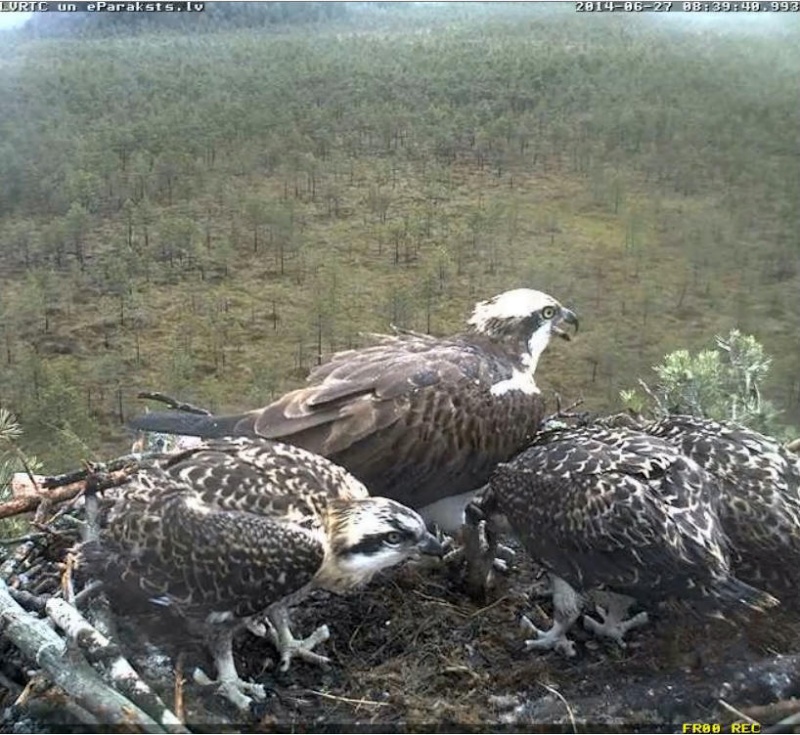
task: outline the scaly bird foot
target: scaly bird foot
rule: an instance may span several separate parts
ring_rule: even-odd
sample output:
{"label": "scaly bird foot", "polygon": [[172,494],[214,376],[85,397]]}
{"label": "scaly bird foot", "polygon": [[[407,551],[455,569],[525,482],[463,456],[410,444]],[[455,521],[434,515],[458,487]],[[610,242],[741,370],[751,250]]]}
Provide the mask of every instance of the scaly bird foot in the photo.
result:
{"label": "scaly bird foot", "polygon": [[306,638],[300,639],[295,638],[288,626],[288,621],[280,616],[276,616],[275,620],[267,619],[267,628],[258,624],[248,626],[251,631],[258,635],[267,634],[280,655],[279,671],[285,672],[290,668],[292,659],[296,657],[316,665],[325,666],[330,663],[330,658],[312,651],[315,647],[329,639],[330,633],[328,625],[322,625]]}
{"label": "scaly bird foot", "polygon": [[196,683],[202,686],[217,686],[217,692],[242,711],[249,711],[251,704],[253,700],[264,700],[266,696],[266,691],[263,685],[245,681],[238,677],[232,678],[220,678],[213,681],[202,669],[196,668],[193,675]]}
{"label": "scaly bird foot", "polygon": [[556,621],[549,630],[543,631],[537,628],[528,617],[523,615],[521,619],[520,624],[524,631],[530,633],[535,633],[536,637],[525,641],[525,649],[530,650],[534,649],[541,650],[554,650],[568,657],[572,657],[576,655],[575,643],[566,636],[566,630],[565,626]]}
{"label": "scaly bird foot", "polygon": [[605,608],[596,602],[596,610],[602,619],[602,623],[587,615],[583,615],[583,623],[585,628],[598,637],[604,637],[613,641],[622,648],[628,647],[623,638],[629,630],[648,624],[649,620],[647,612],[641,612],[626,621],[625,616],[634,599],[626,596],[606,593],[602,596],[606,604]]}

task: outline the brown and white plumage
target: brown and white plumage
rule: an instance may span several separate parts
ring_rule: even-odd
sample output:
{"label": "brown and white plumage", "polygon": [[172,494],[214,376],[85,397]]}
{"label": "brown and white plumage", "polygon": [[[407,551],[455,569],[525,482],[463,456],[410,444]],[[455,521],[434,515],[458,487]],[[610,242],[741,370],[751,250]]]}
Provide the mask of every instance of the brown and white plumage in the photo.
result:
{"label": "brown and white plumage", "polygon": [[209,441],[188,450],[160,458],[138,472],[115,496],[105,501],[100,540],[84,546],[83,555],[93,573],[105,579],[112,588],[138,589],[154,603],[167,605],[208,633],[218,669],[222,692],[239,706],[245,707],[258,688],[240,681],[233,664],[231,642],[235,629],[245,623],[252,631],[265,630],[260,619],[265,617],[286,669],[293,654],[321,662],[309,649],[328,636],[323,627],[306,643],[294,639],[288,628],[288,607],[302,600],[314,587],[341,593],[368,581],[375,573],[418,553],[441,553],[441,547],[417,513],[387,498],[369,497],[365,487],[341,467],[299,448],[265,440],[240,438]]}
{"label": "brown and white plumage", "polygon": [[775,604],[773,598],[737,580],[731,573],[726,539],[718,519],[716,481],[693,461],[665,441],[640,432],[591,426],[543,433],[514,460],[497,468],[479,505],[484,515],[503,514],[528,551],[556,578],[556,624],[543,643],[532,641],[530,647],[558,647],[571,651],[563,636],[581,611],[577,595],[570,597],[562,582],[580,593],[602,587],[646,603],[673,598],[690,601],[693,608],[702,610],[746,606],[758,608]]}
{"label": "brown and white plumage", "polygon": [[796,595],[800,581],[800,459],[773,439],[733,422],[723,422],[687,415],[674,415],[656,421],[639,423],[639,429],[671,443],[715,478],[719,486],[719,515],[722,526],[730,541],[734,568],[738,577],[780,596],[789,594]]}
{"label": "brown and white plumage", "polygon": [[307,386],[290,392],[267,406],[233,416],[201,416],[172,411],[148,413],[131,423],[137,429],[204,436],[255,435],[291,443],[332,459],[358,477],[373,493],[395,499],[421,511],[425,517],[452,531],[462,523],[465,502],[485,483],[497,462],[507,460],[523,447],[539,428],[545,408],[534,379],[537,364],[552,335],[569,338],[562,325],[578,325],[575,315],[547,294],[529,289],[515,289],[476,304],[466,333],[443,338],[407,332],[378,336],[376,344],[360,349],[341,352],[311,372]]}

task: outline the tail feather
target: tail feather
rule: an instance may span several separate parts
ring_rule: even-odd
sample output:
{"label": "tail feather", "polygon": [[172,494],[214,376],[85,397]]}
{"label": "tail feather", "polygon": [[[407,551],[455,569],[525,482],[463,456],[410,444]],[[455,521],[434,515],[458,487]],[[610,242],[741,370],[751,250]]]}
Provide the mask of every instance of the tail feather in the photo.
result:
{"label": "tail feather", "polygon": [[240,426],[241,416],[210,416],[175,410],[155,412],[144,414],[129,421],[128,424],[132,429],[149,432],[156,432],[200,437],[206,439],[245,434]]}
{"label": "tail feather", "polygon": [[780,601],[772,595],[743,582],[732,576],[729,576],[715,588],[723,599],[732,603],[740,603],[754,610],[762,611],[778,605]]}

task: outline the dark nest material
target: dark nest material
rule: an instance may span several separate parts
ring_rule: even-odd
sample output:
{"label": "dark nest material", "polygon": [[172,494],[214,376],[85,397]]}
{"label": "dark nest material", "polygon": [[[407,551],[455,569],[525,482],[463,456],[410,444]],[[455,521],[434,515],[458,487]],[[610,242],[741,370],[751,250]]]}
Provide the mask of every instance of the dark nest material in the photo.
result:
{"label": "dark nest material", "polygon": [[332,632],[325,649],[333,664],[325,670],[300,662],[282,675],[275,666],[275,654],[269,643],[244,631],[237,641],[236,656],[243,676],[265,684],[271,694],[247,722],[212,690],[194,682],[194,668],[212,671],[203,643],[191,637],[167,610],[147,604],[111,607],[91,580],[78,582],[70,549],[91,530],[94,489],[120,484],[136,464],[124,459],[99,470],[95,468],[39,483],[49,486],[0,503],[0,518],[36,512],[23,538],[0,544],[0,728],[1,732],[59,731],[110,726],[136,732],[238,731],[483,731],[532,731],[548,725],[564,731],[679,731],[684,722],[758,722],[777,731],[792,731],[800,706],[800,616],[788,607],[738,623],[677,618],[673,613],[656,614],[654,625],[638,630],[625,650],[602,645],[577,628],[578,657],[523,652],[519,618],[524,611],[542,626],[548,622],[549,601],[533,595],[541,569],[518,553],[514,567],[489,602],[477,604],[464,594],[463,570],[453,567],[426,569],[410,565],[380,577],[359,593],[341,598],[318,592],[293,614],[299,634],[327,622]]}

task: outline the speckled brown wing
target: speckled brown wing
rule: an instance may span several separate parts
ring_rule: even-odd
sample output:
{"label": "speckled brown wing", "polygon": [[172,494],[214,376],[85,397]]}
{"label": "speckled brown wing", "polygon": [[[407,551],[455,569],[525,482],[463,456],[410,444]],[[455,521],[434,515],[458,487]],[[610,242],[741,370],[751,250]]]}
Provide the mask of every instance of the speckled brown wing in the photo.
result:
{"label": "speckled brown wing", "polygon": [[367,488],[341,467],[324,458],[298,447],[259,438],[232,437],[209,440],[200,445],[157,461],[157,465],[173,478],[193,488],[204,502],[226,510],[237,510],[301,522],[311,514],[320,512],[331,498],[347,499],[368,497]]}
{"label": "speckled brown wing", "polygon": [[288,596],[297,593],[310,583],[322,563],[324,551],[318,530],[251,512],[224,509],[204,499],[202,494],[159,467],[151,467],[137,474],[113,503],[104,521],[100,541],[84,551],[95,572],[116,586],[120,584],[138,587],[154,601],[169,605],[185,615],[204,617],[213,614],[220,620],[251,615]]}
{"label": "speckled brown wing", "polygon": [[210,436],[241,435],[278,439],[322,455],[344,467],[364,483],[372,494],[388,497],[418,509],[443,498],[475,490],[484,485],[497,462],[506,461],[523,448],[539,428],[545,411],[542,396],[517,390],[492,396],[492,386],[511,377],[517,365],[507,345],[472,335],[444,340],[414,333],[382,338],[376,346],[339,353],[312,373],[307,387],[292,391],[266,407],[235,416],[211,417],[171,412],[149,413],[132,422],[136,428]]}
{"label": "speckled brown wing", "polygon": [[359,350],[339,353],[311,373],[308,386],[291,392],[261,411],[254,423],[254,432],[263,437],[288,440],[325,456],[332,456],[393,425],[409,410],[413,399],[428,396],[471,381],[487,389],[493,384],[496,372],[507,372],[510,377],[510,368],[497,361],[488,360],[476,350],[469,349],[468,343],[407,335],[402,337],[384,338],[380,344]]}
{"label": "speckled brown wing", "polygon": [[485,483],[497,462],[509,459],[537,432],[543,416],[544,403],[540,396],[516,391],[493,397],[490,386],[511,376],[512,367],[506,354],[495,345],[459,340],[444,341],[416,335],[402,337],[403,350],[396,350],[397,338],[358,352],[340,354],[312,374],[309,387],[294,391],[260,412],[253,426],[258,434],[276,437],[324,455],[350,470],[365,483],[372,493],[396,499],[418,509],[442,498],[474,490]]}
{"label": "speckled brown wing", "polygon": [[536,443],[509,463],[500,466],[492,477],[490,492],[528,549],[554,573],[582,589],[604,585],[642,600],[662,599],[669,596],[710,601],[737,600],[750,594],[749,588],[729,576],[725,537],[718,526],[713,499],[703,488],[714,481],[692,462],[663,441],[633,432],[610,432],[593,428],[541,434]]}
{"label": "speckled brown wing", "polygon": [[777,594],[796,593],[800,584],[800,461],[777,442],[759,433],[730,422],[720,422],[697,417],[676,415],[645,425],[643,429],[672,443],[718,479],[720,490],[720,516],[723,527],[731,542],[734,567],[738,576],[752,584],[761,585]]}

